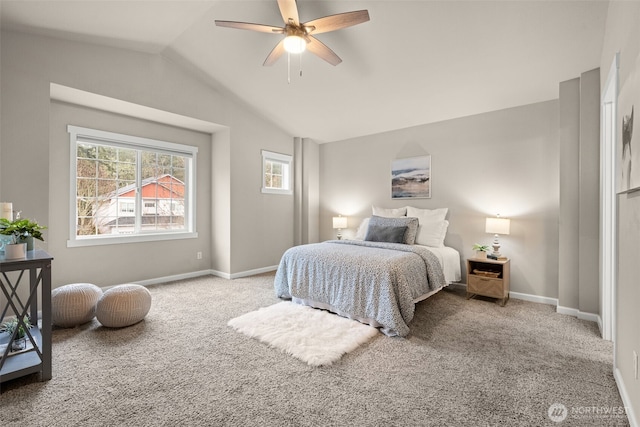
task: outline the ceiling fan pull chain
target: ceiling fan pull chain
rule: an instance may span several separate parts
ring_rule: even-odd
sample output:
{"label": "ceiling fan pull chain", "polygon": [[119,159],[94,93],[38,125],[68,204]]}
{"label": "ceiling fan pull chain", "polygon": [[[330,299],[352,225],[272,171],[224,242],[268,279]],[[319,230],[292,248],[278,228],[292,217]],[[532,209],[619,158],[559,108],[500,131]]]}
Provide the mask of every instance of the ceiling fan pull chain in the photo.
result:
{"label": "ceiling fan pull chain", "polygon": [[299,62],[300,70],[299,75],[301,78],[303,74],[302,67],[302,58],[303,54],[301,52],[299,55],[300,60]]}

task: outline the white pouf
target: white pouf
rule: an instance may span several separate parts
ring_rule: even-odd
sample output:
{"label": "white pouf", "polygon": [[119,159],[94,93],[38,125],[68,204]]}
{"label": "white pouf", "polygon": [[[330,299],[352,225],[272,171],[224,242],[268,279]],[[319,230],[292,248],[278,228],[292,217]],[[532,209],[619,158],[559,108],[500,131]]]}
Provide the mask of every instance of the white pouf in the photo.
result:
{"label": "white pouf", "polygon": [[143,286],[135,284],[125,284],[116,286],[104,292],[97,304],[96,316],[98,320],[103,326],[115,328],[129,326],[139,322],[144,319],[150,309],[152,300],[150,292]]}
{"label": "white pouf", "polygon": [[53,325],[61,327],[73,327],[90,321],[96,316],[96,305],[103,293],[99,287],[93,284],[87,283],[77,283],[66,285],[53,289],[51,296],[52,320]]}

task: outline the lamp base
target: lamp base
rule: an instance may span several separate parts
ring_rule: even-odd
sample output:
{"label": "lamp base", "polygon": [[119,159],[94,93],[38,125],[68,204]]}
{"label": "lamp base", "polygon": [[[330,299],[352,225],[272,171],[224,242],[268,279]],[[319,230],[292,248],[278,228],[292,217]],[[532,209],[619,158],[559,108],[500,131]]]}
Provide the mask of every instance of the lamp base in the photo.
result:
{"label": "lamp base", "polygon": [[491,255],[497,258],[503,257],[501,256],[503,255],[499,252],[500,246],[497,233],[496,235],[495,233],[493,244],[492,242],[493,251]]}

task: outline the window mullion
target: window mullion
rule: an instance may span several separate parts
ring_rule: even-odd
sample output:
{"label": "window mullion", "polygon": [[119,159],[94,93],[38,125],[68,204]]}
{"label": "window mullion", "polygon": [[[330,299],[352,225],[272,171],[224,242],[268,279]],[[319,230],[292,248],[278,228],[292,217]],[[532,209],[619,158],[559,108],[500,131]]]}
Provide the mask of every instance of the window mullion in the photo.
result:
{"label": "window mullion", "polygon": [[142,150],[136,150],[136,177],[135,175],[136,182],[135,207],[135,225],[134,229],[136,234],[140,234],[142,227],[142,210],[143,206],[142,201]]}
{"label": "window mullion", "polygon": [[184,164],[185,170],[185,185],[183,193],[184,195],[184,199],[183,206],[184,212],[183,216],[184,220],[184,227],[188,230],[192,231],[192,226],[190,218],[192,218],[191,213],[192,200],[191,199],[191,191],[186,191],[192,189],[191,168],[192,159],[188,159]]}

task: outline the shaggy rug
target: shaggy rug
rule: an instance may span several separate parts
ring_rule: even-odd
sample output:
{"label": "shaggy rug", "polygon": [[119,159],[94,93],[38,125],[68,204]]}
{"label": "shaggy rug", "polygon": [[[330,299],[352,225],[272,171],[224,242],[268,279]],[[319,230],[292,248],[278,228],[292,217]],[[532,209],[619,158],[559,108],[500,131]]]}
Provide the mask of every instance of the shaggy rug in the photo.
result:
{"label": "shaggy rug", "polygon": [[354,350],[378,334],[377,329],[350,319],[341,317],[323,310],[316,309],[288,301],[284,301],[270,306],[261,308],[230,320],[227,324],[240,332],[250,337],[255,338],[269,345],[303,361],[312,366],[329,365],[338,360],[345,354]]}

